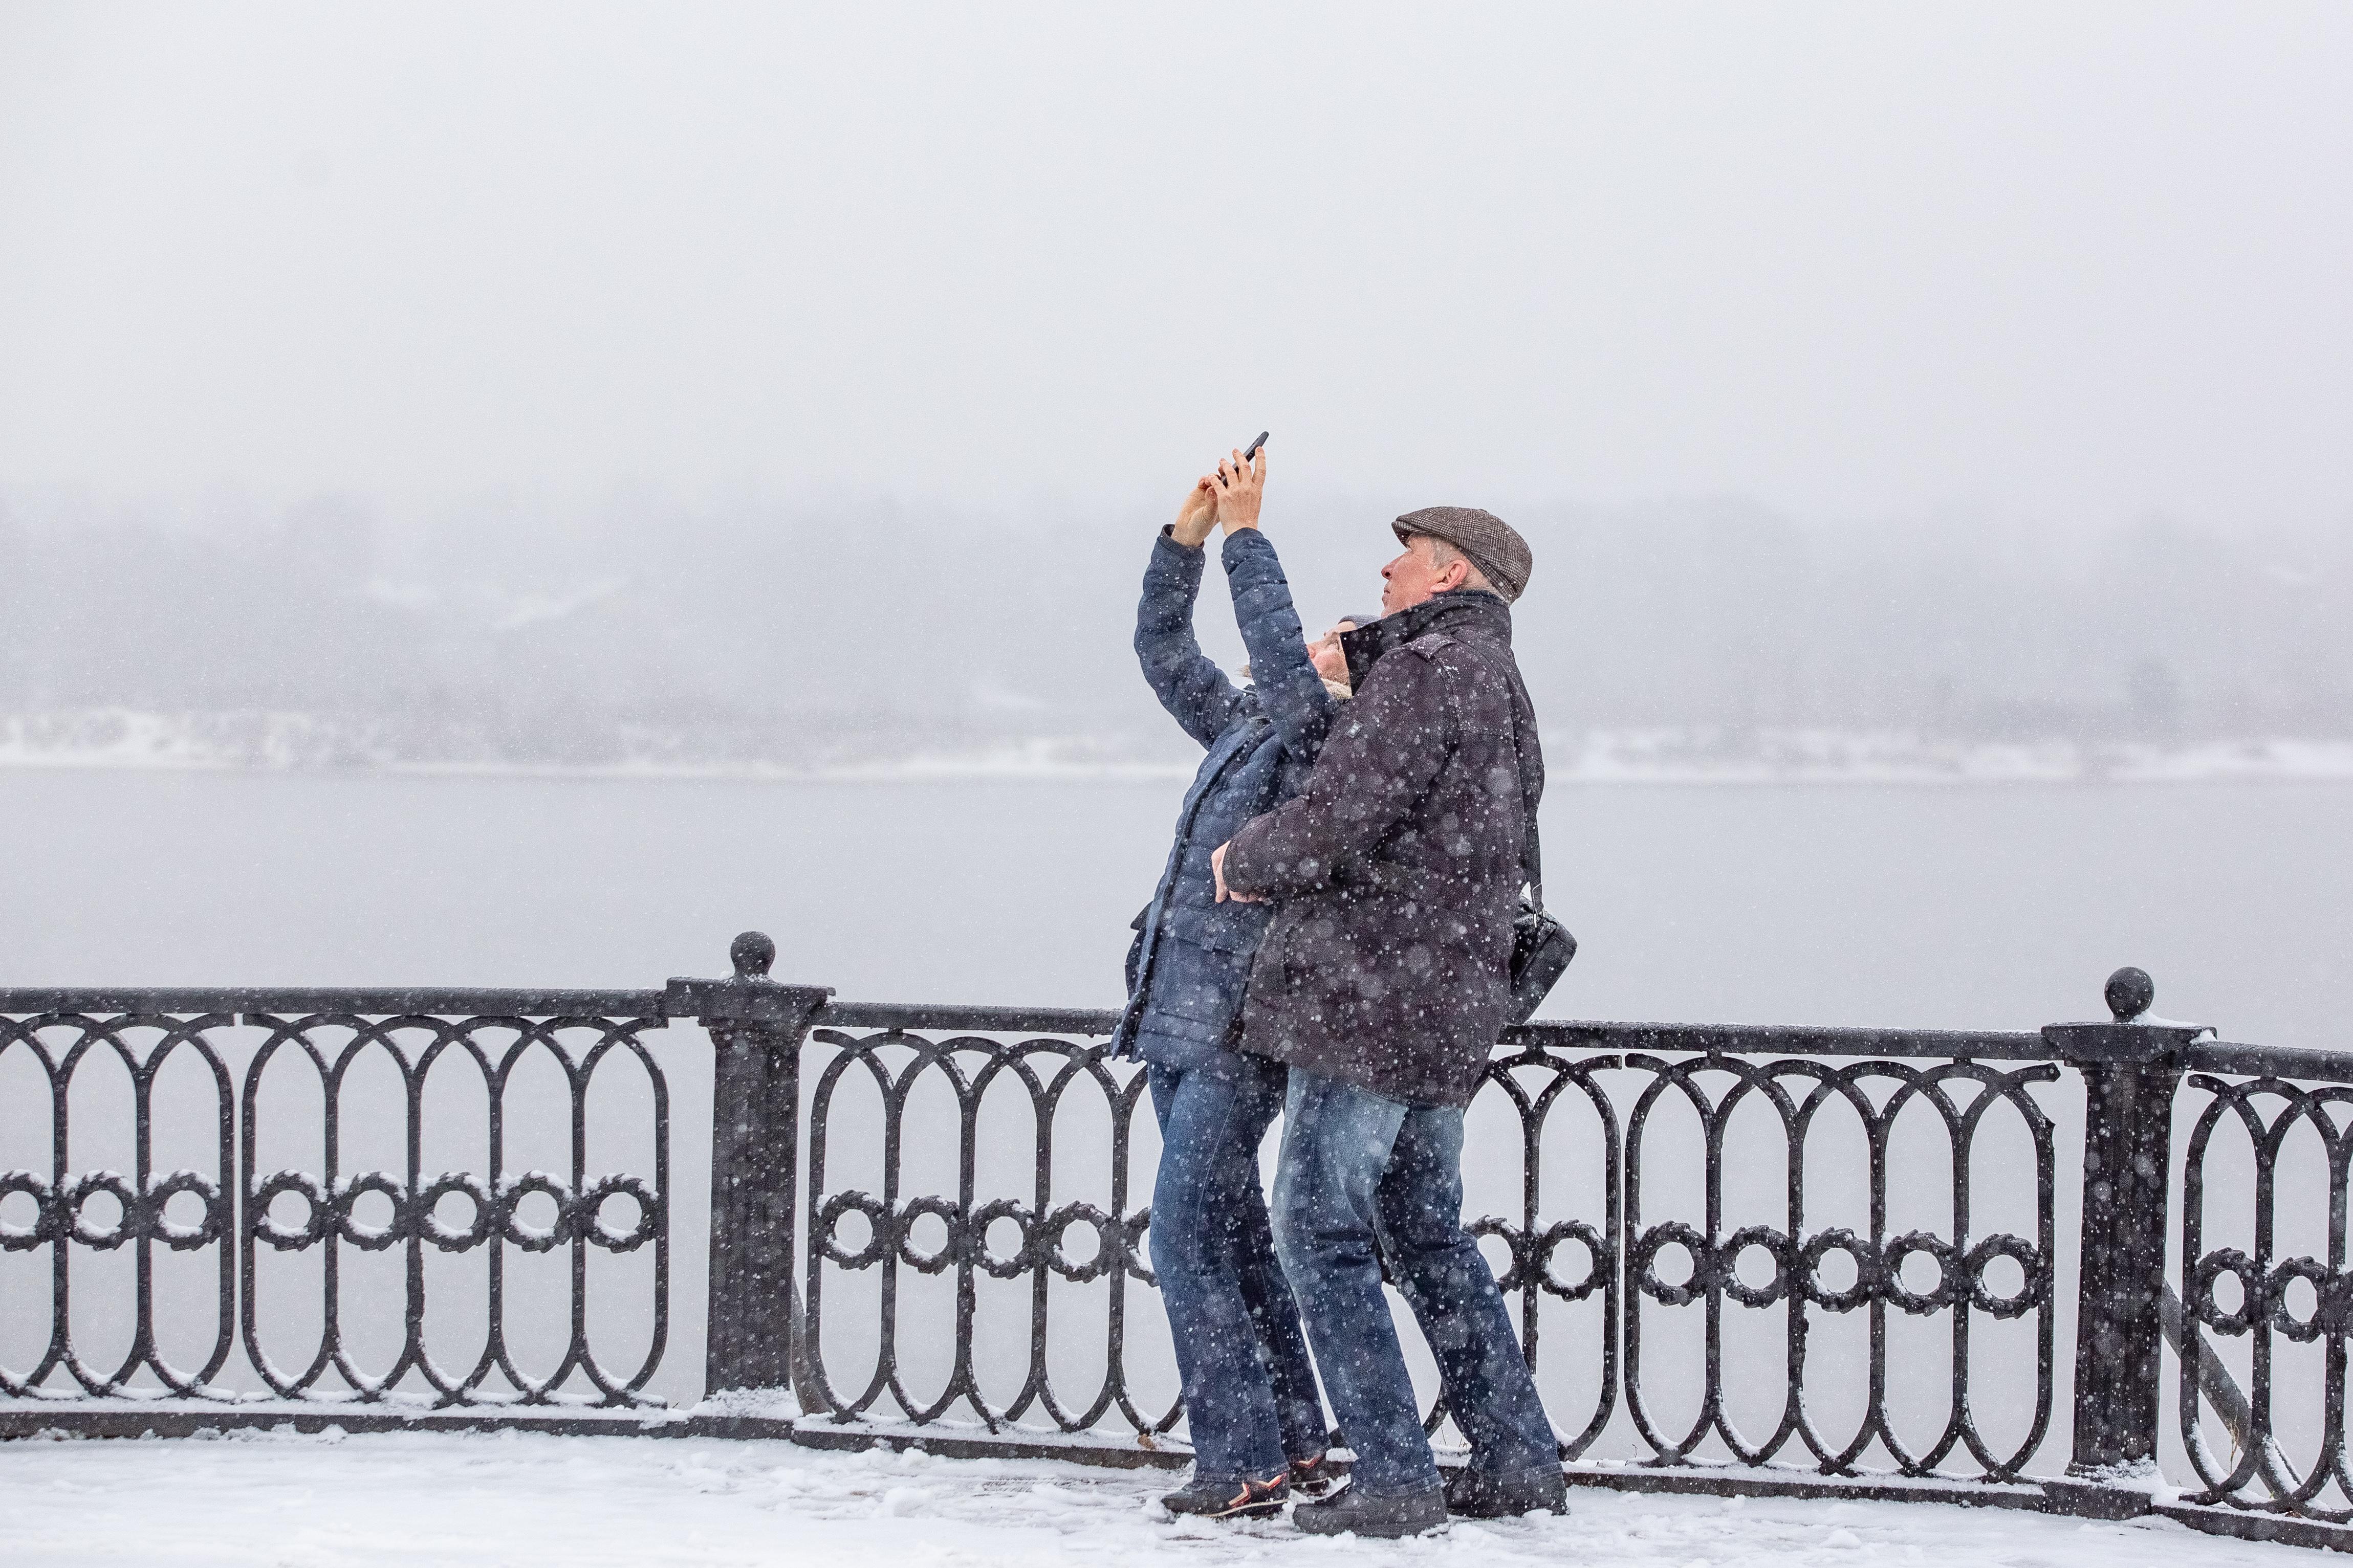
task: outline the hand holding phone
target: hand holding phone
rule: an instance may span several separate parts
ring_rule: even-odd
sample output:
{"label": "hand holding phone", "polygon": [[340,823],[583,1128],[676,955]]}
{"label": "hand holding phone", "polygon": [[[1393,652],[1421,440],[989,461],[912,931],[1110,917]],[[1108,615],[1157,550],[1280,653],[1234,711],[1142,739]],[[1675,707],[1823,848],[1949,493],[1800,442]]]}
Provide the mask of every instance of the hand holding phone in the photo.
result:
{"label": "hand holding phone", "polygon": [[1218,522],[1229,533],[1238,529],[1257,527],[1267,464],[1263,447],[1269,433],[1262,431],[1246,451],[1236,450],[1229,460],[1220,461],[1216,477],[1219,493]]}

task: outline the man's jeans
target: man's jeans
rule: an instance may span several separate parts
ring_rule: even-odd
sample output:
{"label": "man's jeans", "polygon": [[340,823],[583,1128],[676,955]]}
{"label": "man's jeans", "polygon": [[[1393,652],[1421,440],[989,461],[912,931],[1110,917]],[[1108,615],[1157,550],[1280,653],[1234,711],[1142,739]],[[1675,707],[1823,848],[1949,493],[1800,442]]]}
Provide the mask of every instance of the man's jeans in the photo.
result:
{"label": "man's jeans", "polygon": [[1407,1496],[1440,1483],[1382,1286],[1380,1258],[1411,1307],[1439,1365],[1453,1418],[1472,1443],[1473,1468],[1502,1478],[1558,1468],[1557,1445],[1490,1268],[1461,1222],[1462,1110],[1410,1107],[1295,1068],[1290,1079],[1272,1219],[1277,1248],[1296,1296],[1340,1429],[1356,1454],[1355,1482],[1374,1496]]}
{"label": "man's jeans", "polygon": [[1150,1253],[1174,1340],[1198,1479],[1229,1483],[1280,1475],[1290,1458],[1311,1458],[1326,1447],[1327,1429],[1296,1307],[1274,1251],[1257,1163],[1261,1142],[1283,1102],[1284,1068],[1263,1058],[1230,1056],[1217,1069],[1150,1067],[1149,1084],[1164,1144],[1151,1206]]}

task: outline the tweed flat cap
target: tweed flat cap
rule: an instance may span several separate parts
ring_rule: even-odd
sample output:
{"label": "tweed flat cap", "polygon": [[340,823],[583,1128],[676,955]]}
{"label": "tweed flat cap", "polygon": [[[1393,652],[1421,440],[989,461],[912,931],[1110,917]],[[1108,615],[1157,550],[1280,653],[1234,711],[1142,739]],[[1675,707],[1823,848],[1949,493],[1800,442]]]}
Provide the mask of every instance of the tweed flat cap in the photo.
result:
{"label": "tweed flat cap", "polygon": [[1503,520],[1482,509],[1437,505],[1397,517],[1392,527],[1402,543],[1417,534],[1444,541],[1459,550],[1507,603],[1515,602],[1526,587],[1532,570],[1532,552],[1524,538]]}

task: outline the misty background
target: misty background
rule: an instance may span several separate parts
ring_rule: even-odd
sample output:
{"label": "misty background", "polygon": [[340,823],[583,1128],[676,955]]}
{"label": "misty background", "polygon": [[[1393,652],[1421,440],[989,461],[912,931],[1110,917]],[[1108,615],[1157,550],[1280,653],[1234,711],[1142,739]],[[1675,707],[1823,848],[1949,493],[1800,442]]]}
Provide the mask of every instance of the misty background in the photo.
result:
{"label": "misty background", "polygon": [[[2173,747],[2353,737],[2353,16],[2337,6],[1603,7],[968,8],[61,6],[0,6],[0,752],[17,758],[310,764],[846,767],[940,756],[1065,766],[1183,761],[1124,650],[1145,543],[1194,473],[1264,426],[1274,432],[1269,524],[1314,622],[1373,604],[1388,516],[1439,500],[1490,505],[1530,535],[1538,566],[1518,624],[1531,681],[1560,766],[1813,759],[2021,743]],[[1216,588],[1202,616],[1213,652],[1239,656]]]}

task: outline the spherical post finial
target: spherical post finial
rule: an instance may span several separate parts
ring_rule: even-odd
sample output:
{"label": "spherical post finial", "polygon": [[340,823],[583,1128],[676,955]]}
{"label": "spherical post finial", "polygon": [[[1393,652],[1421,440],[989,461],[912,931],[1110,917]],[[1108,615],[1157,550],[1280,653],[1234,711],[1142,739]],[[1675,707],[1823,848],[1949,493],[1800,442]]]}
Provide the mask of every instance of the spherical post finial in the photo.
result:
{"label": "spherical post finial", "polygon": [[2127,1023],[2146,1013],[2154,1001],[2154,982],[2146,971],[2127,965],[2114,972],[2105,983],[2105,997],[2113,1017],[2117,1023]]}
{"label": "spherical post finial", "polygon": [[737,980],[748,980],[767,977],[776,953],[776,943],[765,933],[754,930],[739,933],[731,945],[729,952]]}

